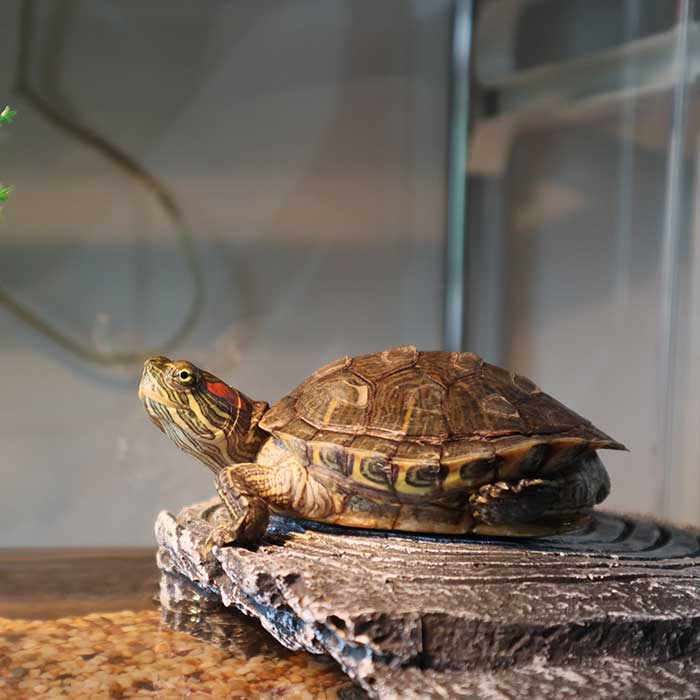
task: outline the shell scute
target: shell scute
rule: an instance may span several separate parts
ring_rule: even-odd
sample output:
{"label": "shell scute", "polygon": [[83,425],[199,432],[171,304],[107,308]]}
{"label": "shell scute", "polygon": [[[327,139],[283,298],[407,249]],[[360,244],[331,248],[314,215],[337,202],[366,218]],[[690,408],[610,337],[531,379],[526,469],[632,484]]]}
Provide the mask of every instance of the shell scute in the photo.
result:
{"label": "shell scute", "polygon": [[496,478],[497,464],[496,453],[493,446],[487,441],[468,439],[447,441],[443,447],[441,461],[448,469],[444,484],[444,490],[456,490],[473,489]]}
{"label": "shell scute", "polygon": [[341,445],[348,446],[356,439],[357,435],[330,430],[319,430],[313,440],[320,442],[327,442]]}
{"label": "shell scute", "polygon": [[481,406],[484,412],[488,414],[504,418],[521,419],[520,413],[514,404],[509,401],[502,394],[492,394],[481,399]]}
{"label": "shell scute", "polygon": [[511,373],[511,380],[515,386],[527,394],[537,393],[541,393],[541,389],[530,379],[516,373]]}
{"label": "shell scute", "polygon": [[264,415],[259,424],[261,428],[269,432],[272,432],[287,425],[296,418],[296,399],[291,395],[283,398],[270,408]]}
{"label": "shell scute", "polygon": [[362,452],[375,452],[389,458],[396,452],[397,444],[395,441],[380,437],[368,435],[355,436],[351,444],[352,450],[358,450]]}
{"label": "shell scute", "polygon": [[451,356],[451,362],[461,370],[469,372],[477,369],[481,367],[485,364],[482,358],[477,354],[469,352],[463,352],[459,353],[453,353]]}
{"label": "shell scute", "polygon": [[466,437],[476,435],[487,436],[528,432],[528,427],[519,409],[517,397],[514,391],[504,391],[500,384],[484,374],[482,370],[478,370],[459,380],[448,388],[447,405],[447,415],[453,435]]}
{"label": "shell scute", "polygon": [[492,387],[493,393],[501,396],[516,406],[523,421],[523,432],[529,434],[561,433],[576,427],[589,426],[589,422],[550,396],[541,391],[533,382],[526,378],[493,365],[485,364],[482,370],[482,376],[480,381]]}
{"label": "shell scute", "polygon": [[482,459],[469,463],[463,464],[459,470],[459,477],[462,487],[467,487],[471,492],[482,485],[497,480],[499,460]]}
{"label": "shell scute", "polygon": [[525,478],[539,473],[550,452],[550,439],[546,436],[509,436],[495,439],[492,443],[498,458],[498,466],[497,475],[499,480]]}
{"label": "shell scute", "polygon": [[364,378],[372,382],[385,375],[411,367],[417,362],[418,352],[415,346],[408,345],[354,358],[350,365],[351,369]]}
{"label": "shell scute", "polygon": [[394,455],[394,461],[400,464],[429,463],[440,463],[442,449],[439,445],[424,444],[413,442],[401,442],[395,450]]}
{"label": "shell scute", "polygon": [[442,484],[446,477],[448,472],[447,467],[440,464],[417,464],[401,470],[396,486],[398,492],[414,495],[428,495],[440,492]]}
{"label": "shell scute", "polygon": [[367,452],[354,449],[348,452],[349,462],[351,466],[350,475],[355,483],[375,490],[388,491],[393,491],[394,475],[391,460],[375,452]]}
{"label": "shell scute", "polygon": [[344,447],[333,443],[312,441],[308,443],[307,450],[309,463],[326,468],[331,472],[344,477],[350,476],[351,467],[349,464],[348,453]]}
{"label": "shell scute", "polygon": [[569,437],[557,436],[549,443],[549,453],[546,460],[541,469],[542,474],[554,473],[559,471],[567,465],[581,458],[584,454],[592,449],[591,441],[580,437]]}
{"label": "shell scute", "polygon": [[395,488],[399,497],[404,495],[413,496],[426,496],[436,494],[442,491],[442,485],[448,473],[448,468],[440,463],[441,447],[437,445],[428,445],[409,442],[403,442],[398,447],[392,459],[395,469]]}
{"label": "shell scute", "polygon": [[308,390],[302,392],[297,400],[296,409],[304,419],[319,429],[338,429],[348,433],[363,433],[368,421],[368,409],[372,396],[372,386],[366,381],[347,369],[343,368],[312,383]]}
{"label": "shell scute", "polygon": [[275,436],[279,438],[287,448],[297,456],[305,461],[307,460],[307,448],[309,441],[313,440],[318,430],[301,418],[297,417],[281,429],[275,431]]}
{"label": "shell scute", "polygon": [[377,386],[372,415],[372,428],[384,431],[398,439],[405,437],[419,438],[434,442],[446,439],[449,434],[449,427],[444,408],[444,388],[423,371],[411,368],[385,377]]}
{"label": "shell scute", "polygon": [[426,352],[421,352],[415,366],[423,371],[427,374],[434,380],[446,387],[453,383],[470,372],[473,368],[469,369],[458,364],[458,358],[463,353],[449,353],[441,351],[430,351]]}
{"label": "shell scute", "polygon": [[342,369],[350,366],[352,359],[348,356],[343,356],[320,367],[311,374],[307,380],[310,382],[317,380],[334,373]]}
{"label": "shell scute", "polygon": [[579,427],[591,425],[587,421],[551,397],[540,392],[528,395],[520,404],[521,414],[530,427],[531,431],[543,434],[548,433],[559,433]]}

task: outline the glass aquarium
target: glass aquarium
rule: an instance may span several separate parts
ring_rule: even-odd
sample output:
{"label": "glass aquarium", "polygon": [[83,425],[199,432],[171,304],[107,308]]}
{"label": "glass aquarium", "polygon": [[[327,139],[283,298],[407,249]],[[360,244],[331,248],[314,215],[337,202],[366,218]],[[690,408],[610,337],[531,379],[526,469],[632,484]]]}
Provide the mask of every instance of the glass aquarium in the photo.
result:
{"label": "glass aquarium", "polygon": [[[423,700],[427,698],[516,697],[523,682],[538,697],[604,698],[633,683],[685,682],[700,693],[700,635],[697,630],[700,500],[700,149],[700,5],[690,0],[148,0],[3,0],[0,11],[0,612],[0,698],[292,698],[302,700]],[[593,452],[602,446],[613,489],[599,511],[590,508],[607,494],[608,478]],[[538,386],[614,438],[609,439],[538,391]],[[216,473],[167,443],[152,422]],[[208,393],[185,394],[185,382],[196,380]],[[391,348],[380,355],[326,364]]]}

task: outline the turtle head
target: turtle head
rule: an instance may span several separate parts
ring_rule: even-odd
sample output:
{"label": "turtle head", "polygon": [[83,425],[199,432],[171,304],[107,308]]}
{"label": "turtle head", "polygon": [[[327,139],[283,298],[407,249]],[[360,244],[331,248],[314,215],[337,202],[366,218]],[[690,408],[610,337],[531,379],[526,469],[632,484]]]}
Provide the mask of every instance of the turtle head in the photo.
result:
{"label": "turtle head", "polygon": [[253,401],[212,374],[187,361],[174,361],[162,356],[154,356],[145,362],[139,389],[139,396],[151,421],[181,449],[197,458],[217,474],[224,467],[237,463],[252,461],[266,434],[258,427],[258,422],[268,407],[266,403]]}

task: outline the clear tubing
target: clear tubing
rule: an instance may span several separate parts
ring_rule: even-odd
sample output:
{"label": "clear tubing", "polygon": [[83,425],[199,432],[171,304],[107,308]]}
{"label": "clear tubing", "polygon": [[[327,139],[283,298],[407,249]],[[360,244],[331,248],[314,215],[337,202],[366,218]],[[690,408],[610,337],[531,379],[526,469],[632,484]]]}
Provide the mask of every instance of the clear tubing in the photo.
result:
{"label": "clear tubing", "polygon": [[448,189],[447,235],[445,271],[446,276],[444,304],[444,331],[443,348],[450,351],[461,351],[464,337],[465,279],[465,243],[466,179],[468,138],[470,61],[473,26],[473,0],[457,0],[455,4],[452,40],[451,102]]}
{"label": "clear tubing", "polygon": [[676,47],[674,64],[677,77],[673,90],[672,120],[668,151],[665,198],[660,267],[660,298],[658,371],[659,395],[659,484],[657,514],[668,517],[672,514],[669,487],[674,456],[674,424],[676,396],[675,385],[675,370],[678,335],[678,312],[681,278],[679,249],[683,232],[681,228],[683,165],[686,119],[686,110],[689,74],[688,67],[688,40],[690,12],[690,0],[679,0]]}

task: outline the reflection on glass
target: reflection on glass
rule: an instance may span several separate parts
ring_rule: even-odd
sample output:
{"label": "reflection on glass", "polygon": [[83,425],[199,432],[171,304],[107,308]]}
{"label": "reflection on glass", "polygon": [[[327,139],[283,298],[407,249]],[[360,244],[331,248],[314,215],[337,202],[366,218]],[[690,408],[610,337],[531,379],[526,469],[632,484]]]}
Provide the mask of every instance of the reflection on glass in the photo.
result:
{"label": "reflection on glass", "polygon": [[700,28],[694,3],[649,0],[585,1],[580,2],[499,0],[477,3],[473,86],[475,116],[469,147],[467,342],[471,348],[533,378],[579,412],[606,427],[628,445],[632,453],[608,456],[613,485],[609,507],[652,513],[682,522],[700,519],[700,485],[697,393],[700,389],[697,361],[700,294],[698,290],[696,193],[698,74],[700,70]]}

